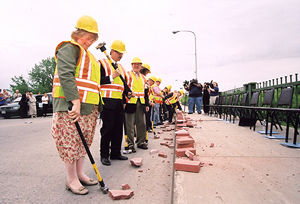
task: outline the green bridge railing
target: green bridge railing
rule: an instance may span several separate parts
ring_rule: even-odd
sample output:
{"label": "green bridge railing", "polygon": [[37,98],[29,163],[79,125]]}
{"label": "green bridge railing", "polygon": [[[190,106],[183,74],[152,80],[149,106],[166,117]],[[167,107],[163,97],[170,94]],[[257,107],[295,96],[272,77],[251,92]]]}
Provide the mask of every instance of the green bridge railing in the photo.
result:
{"label": "green bridge railing", "polygon": [[[281,89],[288,87],[292,87],[292,85],[294,89],[293,100],[292,108],[300,108],[300,81],[298,81],[298,74],[297,72],[294,76],[292,75],[277,78],[266,81],[260,82],[251,82],[243,85],[243,87],[238,88],[222,92],[220,95],[223,96],[225,95],[226,97],[231,95],[242,94],[246,92],[248,92],[248,103],[250,102],[251,97],[254,92],[261,91],[259,102],[259,106],[261,106],[263,100],[263,96],[264,90],[268,90],[269,89],[274,88],[275,92],[273,103],[273,106],[275,106],[280,95]],[[241,96],[240,99],[241,101]]]}

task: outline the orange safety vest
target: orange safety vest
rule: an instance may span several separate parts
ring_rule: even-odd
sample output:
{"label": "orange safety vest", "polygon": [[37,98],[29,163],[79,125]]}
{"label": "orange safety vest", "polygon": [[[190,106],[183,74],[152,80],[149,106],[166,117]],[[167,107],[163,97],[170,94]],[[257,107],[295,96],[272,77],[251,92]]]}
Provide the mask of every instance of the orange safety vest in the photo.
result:
{"label": "orange safety vest", "polygon": [[144,103],[145,105],[145,87],[146,81],[145,77],[141,74],[140,73],[138,78],[137,78],[134,73],[135,72],[132,71],[128,72],[128,85],[132,91],[132,93],[136,96],[132,96],[127,102],[131,104],[136,104],[137,102],[138,97],[143,105]]}
{"label": "orange safety vest", "polygon": [[[84,103],[95,104],[99,104],[100,96],[99,97],[100,89],[100,65],[92,54],[87,50],[86,50],[79,44],[73,40],[71,41],[64,41],[57,45],[55,53],[64,43],[72,43],[80,48],[80,52],[79,57],[75,70],[75,79],[77,87],[78,92],[80,97],[80,102]],[[57,66],[56,66],[54,74],[52,94],[53,98],[65,98],[63,90],[60,83],[58,71]],[[56,53],[55,59],[57,63],[57,58]]]}
{"label": "orange safety vest", "polygon": [[[120,77],[115,77],[117,78],[114,78],[112,83],[110,84],[106,84],[100,85],[101,96],[105,98],[122,99],[122,95],[124,90],[124,85]],[[103,60],[99,60],[103,67],[105,71],[105,76],[109,76],[113,74],[115,71],[114,69],[107,59],[101,59]],[[119,69],[124,79],[126,74],[125,70],[121,64],[117,63]]]}
{"label": "orange safety vest", "polygon": [[178,101],[179,101],[178,97],[176,96],[178,95],[173,92],[173,95],[169,98],[165,100],[166,105],[170,105],[174,104]]}
{"label": "orange safety vest", "polygon": [[155,96],[156,93],[153,91],[154,86],[155,87],[159,87],[155,84],[152,86],[151,87],[152,100],[154,103],[161,104],[163,103],[162,97],[159,96]]}

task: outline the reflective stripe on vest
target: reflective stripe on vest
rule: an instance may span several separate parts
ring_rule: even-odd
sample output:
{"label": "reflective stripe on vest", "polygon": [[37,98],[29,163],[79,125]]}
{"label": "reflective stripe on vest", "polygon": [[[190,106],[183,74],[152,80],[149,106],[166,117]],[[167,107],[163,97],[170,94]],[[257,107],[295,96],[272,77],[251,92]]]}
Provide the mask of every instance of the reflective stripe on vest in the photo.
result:
{"label": "reflective stripe on vest", "polygon": [[[104,84],[100,86],[101,96],[105,98],[122,99],[122,95],[124,90],[124,85],[120,77],[117,77],[113,79],[113,83],[109,84]],[[112,75],[115,71],[111,64],[109,63],[107,59],[101,59],[103,60],[99,60],[103,67],[105,71],[105,76],[108,76]],[[124,79],[125,77],[125,71],[121,64],[117,64],[118,66],[119,71],[120,71]]]}
{"label": "reflective stripe on vest", "polygon": [[168,105],[174,104],[178,101],[177,97],[175,93],[173,93],[173,96],[165,100],[165,103]]}
{"label": "reflective stripe on vest", "polygon": [[[64,41],[59,44],[56,48],[56,52],[64,43],[72,43],[80,48],[80,53],[78,61],[76,66],[75,73],[75,79],[80,99],[80,102],[84,103],[95,104],[99,104],[100,80],[100,66],[92,54],[87,50],[86,50],[76,42],[72,40],[73,41]],[[63,90],[60,83],[57,66],[56,66],[54,74],[52,94],[54,98],[65,98]],[[56,64],[57,62],[57,56],[55,55]]]}
{"label": "reflective stripe on vest", "polygon": [[145,77],[141,74],[140,73],[138,78],[137,79],[135,75],[132,70],[131,72],[128,73],[128,85],[132,91],[132,93],[136,96],[129,98],[131,99],[127,102],[131,104],[136,104],[137,102],[138,97],[143,105],[144,103],[145,105],[145,87],[146,81]]}

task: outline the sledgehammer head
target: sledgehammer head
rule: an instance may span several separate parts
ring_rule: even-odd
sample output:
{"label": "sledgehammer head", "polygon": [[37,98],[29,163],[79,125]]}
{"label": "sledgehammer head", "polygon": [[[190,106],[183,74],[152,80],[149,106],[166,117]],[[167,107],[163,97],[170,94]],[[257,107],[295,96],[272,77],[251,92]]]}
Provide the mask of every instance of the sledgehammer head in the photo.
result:
{"label": "sledgehammer head", "polygon": [[103,43],[99,43],[96,47],[96,49],[100,49],[102,53],[103,52],[106,51],[106,46],[105,48],[106,43],[104,41]]}
{"label": "sledgehammer head", "polygon": [[103,194],[107,194],[109,190],[109,188],[105,186],[104,187],[100,187],[100,191],[101,190]]}

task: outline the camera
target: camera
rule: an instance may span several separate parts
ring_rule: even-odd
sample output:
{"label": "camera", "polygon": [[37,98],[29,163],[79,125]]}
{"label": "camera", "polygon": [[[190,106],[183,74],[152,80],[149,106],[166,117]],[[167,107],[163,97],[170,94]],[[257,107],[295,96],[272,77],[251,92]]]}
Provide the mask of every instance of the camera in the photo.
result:
{"label": "camera", "polygon": [[213,84],[213,80],[210,81],[212,82],[205,82],[204,84],[204,88],[209,88],[209,87],[213,89],[214,88]]}

